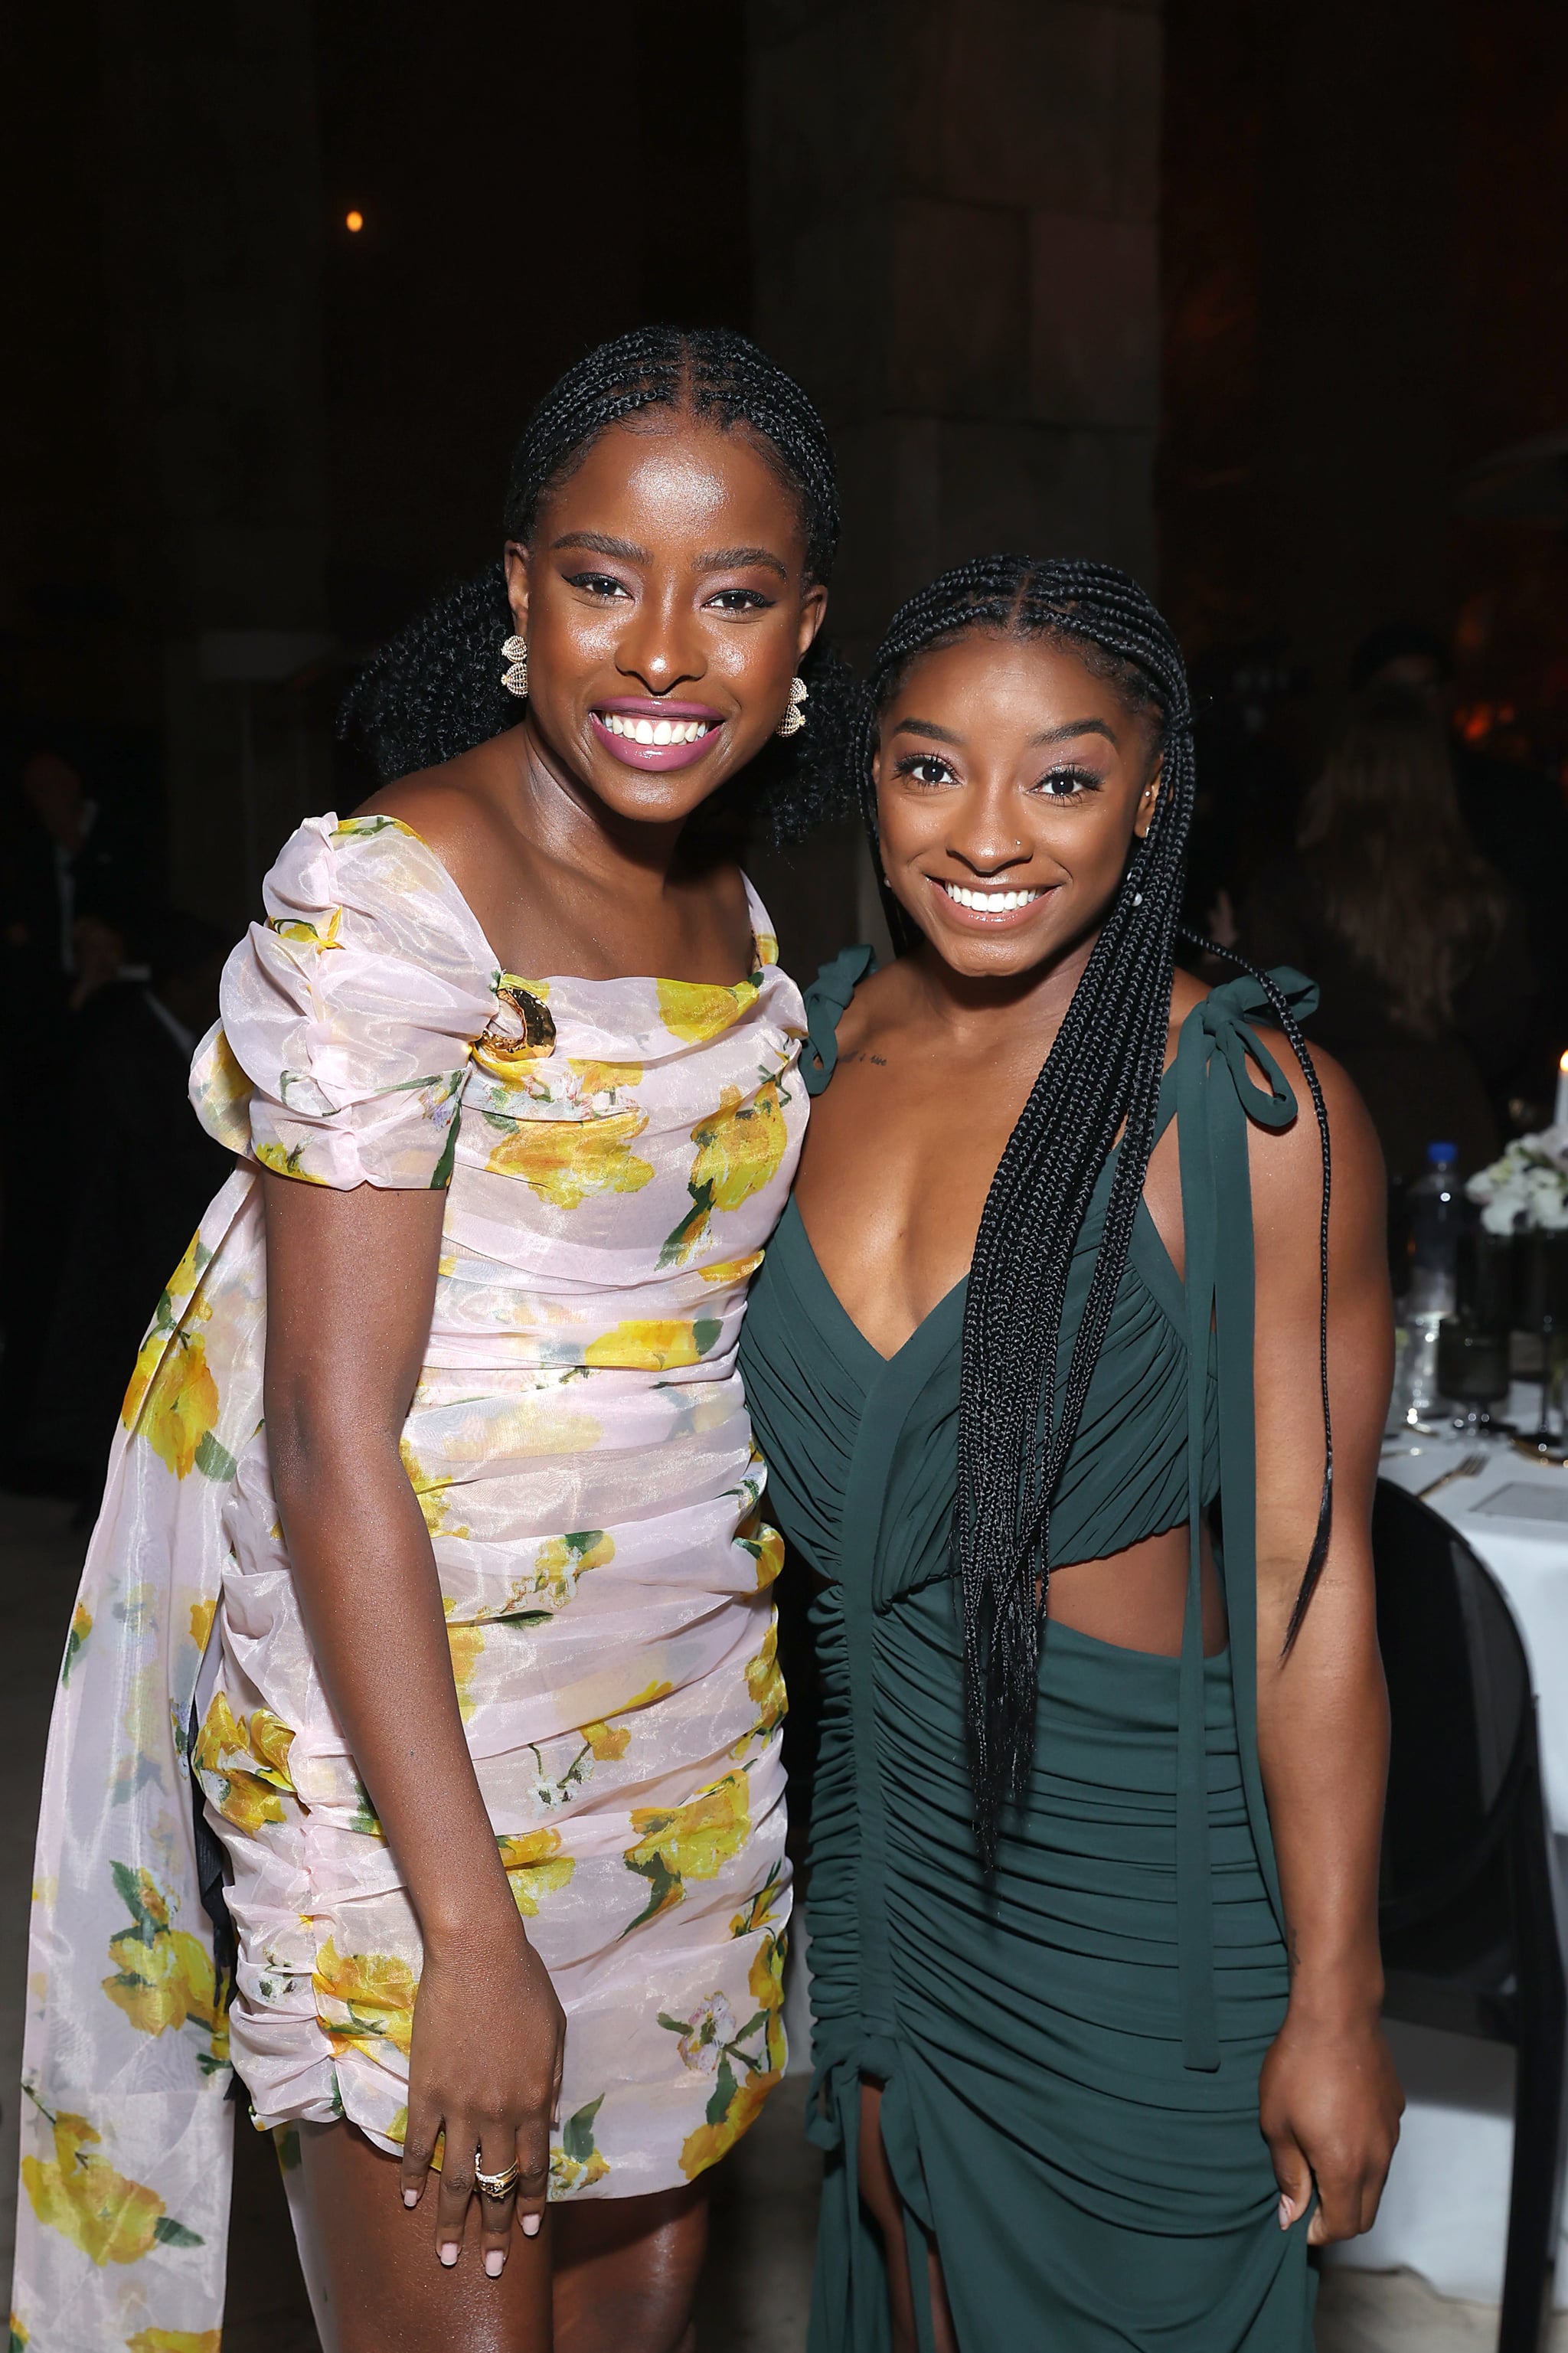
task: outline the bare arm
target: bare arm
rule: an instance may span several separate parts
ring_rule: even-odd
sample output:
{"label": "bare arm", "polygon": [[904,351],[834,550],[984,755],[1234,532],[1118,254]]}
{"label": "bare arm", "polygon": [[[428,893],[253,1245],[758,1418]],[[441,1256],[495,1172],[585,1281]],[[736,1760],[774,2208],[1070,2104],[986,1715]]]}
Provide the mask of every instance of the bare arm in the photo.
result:
{"label": "bare arm", "polygon": [[[444,2259],[461,2242],[477,2147],[489,2172],[521,2162],[523,2228],[537,2231],[547,2186],[549,2126],[559,2081],[564,2022],[544,1969],[527,1941],[506,1877],[462,1727],[432,1545],[398,1448],[431,1325],[444,1195],[362,1187],[345,1193],[266,1172],[268,1335],[264,1406],[273,1482],[302,1614],[324,1683],[411,1894],[426,1949],[414,2024],[403,2185],[409,2203],[422,2191],[437,2131],[447,2133],[437,2231]],[[507,2245],[511,2201],[485,2200],[487,2269]]]}
{"label": "bare arm", "polygon": [[1300,1116],[1284,1135],[1256,1133],[1252,1152],[1257,1268],[1258,1659],[1259,1751],[1288,1925],[1291,1988],[1287,2019],[1263,2068],[1259,2113],[1291,2219],[1302,2211],[1315,2178],[1321,2201],[1310,2234],[1320,2244],[1371,2227],[1394,2143],[1402,2102],[1378,2019],[1383,1989],[1377,1925],[1378,1865],[1388,1741],[1386,1694],[1377,1644],[1370,1526],[1372,1499],[1392,1374],[1392,1320],[1384,1231],[1385,1177],[1372,1123],[1349,1080],[1324,1057],[1321,1069],[1332,1143],[1329,1354],[1335,1463],[1332,1535],[1321,1579],[1289,1659],[1284,1640],[1315,1529],[1324,1461],[1319,1368],[1321,1161],[1317,1126],[1304,1081],[1295,1078]]}

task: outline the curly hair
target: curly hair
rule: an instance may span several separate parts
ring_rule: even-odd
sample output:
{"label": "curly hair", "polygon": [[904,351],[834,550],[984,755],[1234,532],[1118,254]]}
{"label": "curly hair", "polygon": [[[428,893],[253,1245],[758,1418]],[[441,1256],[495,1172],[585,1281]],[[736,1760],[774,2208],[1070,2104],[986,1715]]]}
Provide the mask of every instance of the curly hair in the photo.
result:
{"label": "curly hair", "polygon": [[[1133,843],[1125,872],[1058,1032],[999,1163],[980,1220],[964,1306],[952,1562],[962,1597],[966,1688],[978,1839],[984,1861],[993,1860],[1004,1803],[1026,1790],[1036,1717],[1039,1645],[1048,1591],[1050,1503],[1074,1440],[1123,1270],[1156,1129],[1194,782],[1191,711],[1183,658],[1165,620],[1130,576],[1100,564],[996,554],[948,572],[900,609],[874,658],[854,749],[853,774],[875,863],[881,871],[873,758],[880,717],[916,658],[977,630],[1061,642],[1148,720],[1163,762],[1161,788],[1146,838]],[[1326,1556],[1333,1466],[1327,1383],[1328,1124],[1320,1087],[1296,1018],[1271,980],[1257,974],[1300,1063],[1317,1112],[1323,1160],[1321,1349],[1326,1471],[1318,1527],[1286,1639],[1292,1645]],[[1065,1381],[1058,1392],[1058,1349],[1073,1245],[1117,1133],[1122,1134],[1101,1240]],[[883,882],[883,897],[895,945],[906,951],[921,936]]]}
{"label": "curly hair", "polygon": [[[503,538],[528,543],[545,500],[569,478],[601,433],[624,419],[656,406],[724,432],[742,427],[796,500],[805,537],[807,580],[826,582],[837,553],[840,522],[835,464],[823,422],[801,386],[748,339],[731,331],[656,325],[600,344],[566,371],[532,412],[510,460],[502,516]],[[514,626],[500,560],[446,593],[372,658],[353,685],[340,713],[339,733],[359,734],[384,781],[449,760],[515,724],[519,707],[500,685],[500,647]],[[746,772],[748,797],[765,809],[776,834],[795,838],[837,807],[857,698],[847,666],[819,634],[800,668],[809,691],[805,725],[791,739],[773,739]]]}

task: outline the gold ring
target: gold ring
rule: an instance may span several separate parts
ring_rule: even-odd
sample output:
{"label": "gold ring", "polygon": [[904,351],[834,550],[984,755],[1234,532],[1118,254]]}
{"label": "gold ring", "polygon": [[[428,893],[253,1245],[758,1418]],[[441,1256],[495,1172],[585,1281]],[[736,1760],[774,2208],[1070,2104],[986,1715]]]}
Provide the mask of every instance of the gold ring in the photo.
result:
{"label": "gold ring", "polygon": [[504,2198],[515,2190],[521,2177],[521,2168],[516,2158],[503,2172],[492,2174],[485,2172],[478,2161],[481,2153],[476,2149],[475,2172],[476,2185],[482,2193],[492,2198]]}

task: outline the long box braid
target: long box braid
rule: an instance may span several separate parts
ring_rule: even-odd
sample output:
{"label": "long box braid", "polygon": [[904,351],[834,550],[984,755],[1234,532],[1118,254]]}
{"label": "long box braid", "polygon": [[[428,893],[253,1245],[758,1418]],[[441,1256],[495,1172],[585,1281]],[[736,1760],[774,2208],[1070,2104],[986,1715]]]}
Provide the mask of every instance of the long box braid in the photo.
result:
{"label": "long box braid", "polygon": [[[994,1859],[1005,1802],[1025,1795],[1032,1757],[1040,1640],[1048,1600],[1050,1504],[1075,1438],[1122,1273],[1152,1145],[1163,1065],[1194,778],[1191,709],[1184,664],[1169,626],[1136,582],[1114,568],[1089,562],[996,554],[947,572],[900,609],[872,662],[853,769],[875,862],[880,866],[872,762],[879,716],[916,655],[978,629],[1068,641],[1094,672],[1113,679],[1134,708],[1155,716],[1163,758],[1162,787],[1146,838],[1133,845],[1123,878],[1055,1040],[1006,1145],[983,1209],[969,1280],[963,1328],[957,1484],[951,1545],[962,1599],[966,1703],[978,1842],[987,1868]],[[1317,1113],[1323,1165],[1321,1348],[1326,1468],[1317,1530],[1286,1639],[1292,1645],[1323,1564],[1330,1525],[1332,1458],[1327,1371],[1327,1251],[1330,1144],[1322,1095],[1299,1024],[1273,982],[1257,975],[1302,1068]],[[1058,1347],[1073,1246],[1117,1133],[1123,1134],[1089,1295],[1058,1399]],[[907,951],[920,935],[883,886],[895,945]]]}

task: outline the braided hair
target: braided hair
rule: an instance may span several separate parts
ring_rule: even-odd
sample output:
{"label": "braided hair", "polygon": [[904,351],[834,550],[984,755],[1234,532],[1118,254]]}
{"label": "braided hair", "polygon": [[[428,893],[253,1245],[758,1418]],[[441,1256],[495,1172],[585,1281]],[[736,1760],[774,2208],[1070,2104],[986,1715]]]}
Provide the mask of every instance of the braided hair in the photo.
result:
{"label": "braided hair", "polygon": [[[948,571],[899,610],[871,664],[852,767],[875,863],[880,868],[873,757],[879,719],[915,659],[978,629],[1062,643],[1153,725],[1163,782],[1146,838],[1132,844],[1125,871],[1050,1050],[999,1163],[979,1224],[964,1309],[952,1560],[962,1599],[966,1697],[978,1841],[987,1867],[994,1858],[1005,1802],[1025,1794],[1032,1755],[1040,1637],[1048,1595],[1050,1503],[1075,1437],[1123,1271],[1152,1145],[1164,1060],[1194,776],[1191,712],[1184,661],[1169,627],[1142,590],[1123,573],[1096,563],[996,555]],[[1330,1146],[1324,1100],[1297,1020],[1274,983],[1251,965],[1302,1068],[1318,1118],[1323,1168],[1320,1346],[1326,1467],[1317,1530],[1284,1646],[1292,1647],[1328,1550],[1332,1461],[1327,1380],[1327,1249]],[[1091,1196],[1120,1130],[1122,1137],[1087,1302],[1058,1395],[1058,1348],[1071,1253]],[[883,882],[883,896],[895,944],[903,953],[921,936]]]}
{"label": "braided hair", "polygon": [[[571,475],[601,433],[620,421],[656,407],[728,432],[741,426],[796,501],[805,535],[807,580],[826,582],[837,554],[840,520],[834,458],[822,420],[802,387],[749,339],[730,330],[659,325],[637,330],[599,345],[568,369],[531,413],[510,461],[502,517],[503,538],[528,544],[544,502]],[[520,708],[501,685],[500,643],[514,630],[503,563],[496,561],[442,596],[371,659],[344,699],[338,732],[361,736],[383,781],[448,760],[514,725]],[[770,743],[747,772],[748,787],[768,803],[776,832],[795,837],[837,807],[854,697],[847,669],[820,634],[801,664],[808,692],[805,726],[792,740]]]}

